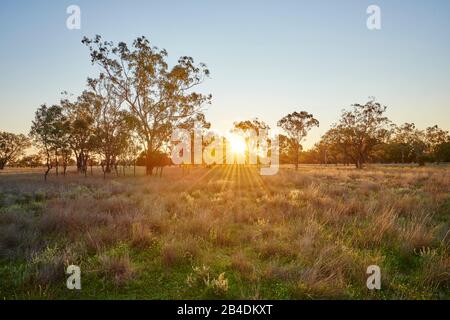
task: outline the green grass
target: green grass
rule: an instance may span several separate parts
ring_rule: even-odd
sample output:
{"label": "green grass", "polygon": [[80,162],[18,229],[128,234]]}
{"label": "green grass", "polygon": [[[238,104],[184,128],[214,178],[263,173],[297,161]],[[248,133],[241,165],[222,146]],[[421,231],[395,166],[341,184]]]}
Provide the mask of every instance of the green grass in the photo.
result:
{"label": "green grass", "polygon": [[[53,177],[45,184],[39,174],[2,175],[0,185],[0,298],[5,299],[449,299],[449,282],[450,170],[446,168],[401,168],[373,167],[361,171],[339,167],[304,167],[297,172],[284,168],[276,177],[260,177],[253,167],[217,167],[210,169],[192,169],[188,175],[176,168],[168,169],[165,177],[117,177],[104,180],[100,176],[86,178],[73,175],[66,177]],[[71,291],[66,288],[65,268],[71,264],[80,265],[82,274],[82,291]],[[382,273],[382,290],[371,292],[366,287],[366,268],[372,264],[380,265]]]}

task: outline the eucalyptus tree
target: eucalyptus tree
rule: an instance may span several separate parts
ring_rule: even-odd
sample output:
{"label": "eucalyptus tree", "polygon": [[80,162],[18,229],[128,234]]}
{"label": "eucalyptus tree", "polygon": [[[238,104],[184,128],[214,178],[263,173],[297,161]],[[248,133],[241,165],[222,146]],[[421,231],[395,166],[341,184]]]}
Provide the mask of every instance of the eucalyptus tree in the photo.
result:
{"label": "eucalyptus tree", "polygon": [[110,80],[102,75],[96,79],[88,79],[88,84],[90,89],[95,97],[97,102],[92,112],[93,122],[93,130],[95,138],[95,152],[101,157],[100,161],[104,174],[110,173],[113,168],[115,169],[119,160],[118,158],[122,155],[131,143],[131,139],[136,127],[136,119],[129,112],[125,110],[123,100],[115,92]]}
{"label": "eucalyptus tree", "polygon": [[401,163],[410,162],[413,160],[415,153],[414,147],[419,136],[418,132],[414,123],[406,123],[395,127],[394,132],[393,139],[392,137],[391,143],[395,143],[400,151],[401,159]]}
{"label": "eucalyptus tree", "polygon": [[299,158],[302,148],[302,142],[312,128],[319,126],[319,121],[315,119],[313,115],[305,111],[299,112],[294,112],[284,117],[278,121],[278,126],[282,128],[285,132],[288,138],[295,157],[295,167],[298,171]]}
{"label": "eucalyptus tree", "polygon": [[60,101],[68,120],[68,125],[70,137],[69,142],[69,146],[75,155],[77,168],[78,173],[82,173],[87,174],[87,169],[90,158],[90,156],[94,153],[97,146],[97,139],[95,129],[95,116],[99,111],[101,107],[101,102],[99,98],[93,91],[86,90],[72,102],[67,98]]}
{"label": "eucalyptus tree", "polygon": [[362,168],[367,161],[376,146],[386,142],[392,131],[391,122],[385,115],[387,107],[380,104],[373,99],[364,104],[354,104],[350,110],[344,110],[338,123],[334,127],[335,132],[338,136],[338,139],[345,141],[349,157],[352,159],[357,168]]}
{"label": "eucalyptus tree", "polygon": [[212,95],[205,95],[192,90],[202,83],[209,75],[209,71],[204,63],[196,65],[193,58],[185,56],[181,57],[175,65],[170,68],[166,61],[167,51],[151,46],[149,41],[144,37],[139,37],[129,46],[123,42],[115,45],[111,42],[103,41],[99,35],[91,39],[85,37],[82,42],[89,48],[92,62],[101,68],[103,76],[110,80],[114,91],[127,105],[130,111],[139,121],[138,131],[145,143],[147,175],[151,175],[153,171],[153,163],[152,158],[169,142],[172,130],[186,123],[201,117],[204,105],[210,103]]}
{"label": "eucalyptus tree", "polygon": [[431,158],[436,162],[444,161],[444,157],[442,155],[442,145],[443,145],[450,141],[449,132],[440,128],[436,125],[431,127],[426,128],[424,135]]}
{"label": "eucalyptus tree", "polygon": [[25,135],[21,134],[17,134],[6,132],[0,132],[0,170],[4,169],[6,165],[15,161],[24,154],[25,150],[30,147],[30,141]]}
{"label": "eucalyptus tree", "polygon": [[[246,147],[245,154],[245,160],[247,164],[256,164],[256,160],[258,155],[258,151],[261,146],[259,145],[260,141],[259,137],[263,134],[268,135],[269,125],[263,121],[256,118],[251,120],[235,121],[233,127],[233,132],[242,135],[245,140]],[[270,140],[266,137],[268,144]]]}
{"label": "eucalyptus tree", "polygon": [[55,105],[48,107],[44,104],[35,112],[35,118],[32,123],[30,135],[35,142],[37,147],[40,148],[45,157],[45,160],[47,169],[44,176],[46,181],[48,174],[53,167],[58,165],[58,156],[64,153],[65,157],[68,147],[67,143],[69,140],[68,125],[69,121],[64,114],[63,109],[60,105]]}

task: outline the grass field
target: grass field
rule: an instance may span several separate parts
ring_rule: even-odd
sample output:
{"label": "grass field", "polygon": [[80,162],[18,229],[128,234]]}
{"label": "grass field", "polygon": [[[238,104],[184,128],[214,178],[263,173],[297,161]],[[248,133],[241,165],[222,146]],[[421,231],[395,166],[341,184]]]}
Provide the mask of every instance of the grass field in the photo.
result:
{"label": "grass field", "polygon": [[[341,167],[301,167],[299,172],[284,167],[278,175],[261,177],[255,168],[238,166],[197,168],[184,175],[180,168],[167,168],[163,178],[138,176],[102,178],[100,174],[87,178],[73,174],[66,177],[51,176],[46,184],[41,173],[24,172],[20,174],[9,171],[0,175],[0,299],[132,299],[136,298],[147,299],[322,299],[326,298],[361,299],[449,299],[450,269],[450,168],[369,167],[363,170]],[[82,274],[82,291],[71,291],[66,288],[65,268],[72,264],[80,266]],[[366,286],[366,267],[376,264],[381,267],[382,291],[369,291]]]}

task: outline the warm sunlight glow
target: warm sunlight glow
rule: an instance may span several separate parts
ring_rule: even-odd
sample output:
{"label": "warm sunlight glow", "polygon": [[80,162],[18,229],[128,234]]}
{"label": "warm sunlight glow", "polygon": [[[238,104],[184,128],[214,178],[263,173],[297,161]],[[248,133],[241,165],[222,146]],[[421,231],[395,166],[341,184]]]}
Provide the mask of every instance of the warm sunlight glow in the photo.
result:
{"label": "warm sunlight glow", "polygon": [[242,136],[237,135],[233,135],[228,138],[229,140],[230,145],[231,149],[234,154],[245,154],[246,149],[246,145],[245,140]]}

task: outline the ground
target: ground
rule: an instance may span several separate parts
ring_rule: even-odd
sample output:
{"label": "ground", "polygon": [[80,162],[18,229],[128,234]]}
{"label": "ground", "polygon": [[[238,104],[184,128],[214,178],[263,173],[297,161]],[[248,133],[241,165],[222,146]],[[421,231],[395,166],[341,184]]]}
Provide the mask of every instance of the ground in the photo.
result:
{"label": "ground", "polygon": [[[209,168],[195,168],[187,172],[177,168],[167,168],[162,178],[144,176],[140,167],[136,178],[131,171],[124,177],[111,176],[104,180],[99,172],[87,177],[70,174],[66,177],[51,176],[45,183],[40,169],[17,172],[9,170],[0,175],[0,299],[134,299],[325,299],[449,299],[450,269],[450,167],[421,167],[375,166],[360,170],[347,167],[303,166],[297,172],[290,168],[282,168],[278,175],[261,177],[254,167],[229,166]],[[74,291],[67,290],[65,269],[69,264],[81,267],[82,290]],[[382,290],[369,291],[366,286],[367,268],[370,264],[381,267]]]}

